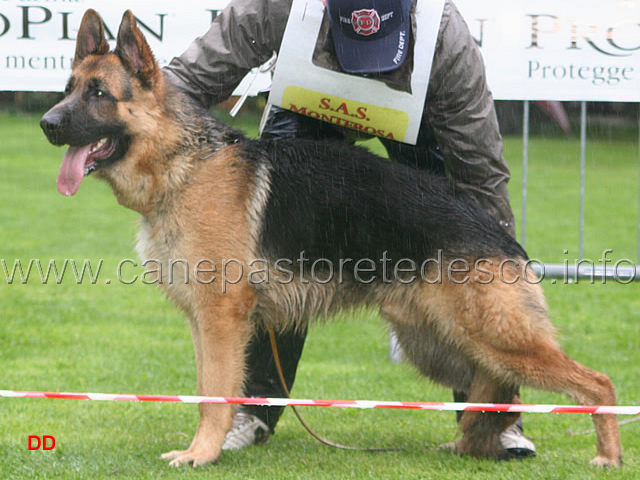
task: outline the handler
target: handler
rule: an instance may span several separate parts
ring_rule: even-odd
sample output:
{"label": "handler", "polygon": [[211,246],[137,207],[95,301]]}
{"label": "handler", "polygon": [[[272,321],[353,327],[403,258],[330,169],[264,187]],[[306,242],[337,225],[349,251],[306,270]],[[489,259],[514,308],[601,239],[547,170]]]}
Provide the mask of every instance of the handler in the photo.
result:
{"label": "handler", "polygon": [[[391,159],[419,169],[427,169],[447,176],[455,187],[470,194],[514,237],[515,232],[507,188],[510,173],[502,154],[503,145],[497,121],[493,99],[486,82],[483,60],[465,22],[453,3],[445,0],[422,119],[416,146],[381,138]],[[293,0],[233,0],[217,17],[206,34],[196,39],[181,56],[173,59],[164,71],[172,82],[208,107],[227,99],[250,69],[266,63],[280,47]],[[235,417],[232,429],[227,435],[223,449],[240,449],[250,445],[266,442],[273,431],[284,407],[242,406]],[[250,345],[247,354],[248,372],[244,395],[262,397],[286,397],[280,384],[267,334],[260,332]],[[263,131],[263,136],[353,140],[353,136],[340,127],[274,107]],[[367,48],[375,52],[375,58],[352,51],[351,43],[348,49],[344,49],[339,35],[333,35],[332,54],[337,55],[343,70],[360,74],[380,74],[381,70],[394,70],[389,61],[398,53],[372,38],[367,39]],[[332,30],[341,28],[335,15],[331,15],[332,9],[359,11],[364,10],[410,10],[414,0],[326,0]],[[291,390],[306,337],[304,333],[279,333],[277,342],[286,381]],[[523,436],[520,422],[501,434],[502,445],[515,457],[535,455],[535,445]],[[454,392],[455,401],[466,400],[464,393]]]}

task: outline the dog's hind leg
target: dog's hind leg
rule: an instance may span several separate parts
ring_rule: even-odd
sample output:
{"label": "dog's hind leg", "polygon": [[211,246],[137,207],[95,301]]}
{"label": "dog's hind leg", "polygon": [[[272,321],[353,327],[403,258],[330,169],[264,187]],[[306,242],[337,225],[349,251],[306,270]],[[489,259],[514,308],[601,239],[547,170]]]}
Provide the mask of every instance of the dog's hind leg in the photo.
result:
{"label": "dog's hind leg", "polygon": [[[607,375],[591,370],[571,359],[556,346],[545,343],[531,346],[532,350],[524,353],[515,358],[506,368],[513,369],[522,376],[523,384],[545,390],[554,391],[564,393],[577,403],[584,405],[598,405],[611,406],[616,404],[616,397],[615,388]],[[597,438],[597,455],[590,463],[595,466],[606,467],[619,467],[622,463],[622,457],[619,432],[616,416],[609,414],[593,414],[592,419],[595,426]]]}
{"label": "dog's hind leg", "polygon": [[[516,421],[520,417],[520,413],[477,412],[473,411],[464,411],[460,418],[459,427],[464,436],[455,445],[456,453],[478,457],[493,458],[497,460],[507,460],[509,456],[499,439],[500,434]],[[516,386],[500,385],[483,371],[478,369],[475,374],[468,395],[468,403],[487,403],[502,404],[515,402],[519,403]]]}
{"label": "dog's hind leg", "polygon": [[[422,374],[438,382],[455,390],[467,393],[469,402],[489,403],[510,403],[518,400],[515,394],[517,387],[500,386],[477,368],[477,364],[469,359],[458,344],[451,339],[442,335],[436,323],[424,318],[409,302],[401,306],[385,305],[381,310],[382,316],[390,323],[405,356]],[[455,444],[447,444],[445,448],[450,448],[458,453],[479,457],[505,459],[509,457],[499,440],[499,435],[518,418],[519,414],[507,414],[471,412],[465,412],[461,415],[459,427],[465,436]]]}
{"label": "dog's hind leg", "polygon": [[[485,313],[483,321],[469,336],[469,349],[480,367],[493,378],[504,384],[526,385],[544,390],[564,393],[577,403],[584,405],[616,405],[615,389],[610,379],[604,374],[591,370],[569,358],[562,350],[554,338],[554,330],[548,319],[546,308],[540,287],[522,282],[510,285],[496,281],[491,287],[495,301],[485,304],[479,293],[475,295],[478,308]],[[616,467],[621,465],[621,449],[618,427],[615,415],[597,414],[592,417],[596,428],[598,452],[591,464],[604,467]],[[474,285],[475,290],[486,289],[487,286]]]}

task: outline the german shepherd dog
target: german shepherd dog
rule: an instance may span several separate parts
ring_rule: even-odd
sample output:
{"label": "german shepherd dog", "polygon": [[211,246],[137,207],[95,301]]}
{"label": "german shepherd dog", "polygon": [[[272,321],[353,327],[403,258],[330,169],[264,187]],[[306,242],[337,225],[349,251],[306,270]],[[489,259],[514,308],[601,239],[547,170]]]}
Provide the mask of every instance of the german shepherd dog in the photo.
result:
{"label": "german shepherd dog", "polygon": [[[251,140],[220,122],[166,80],[130,11],[124,14],[114,51],[110,51],[99,14],[89,9],[81,22],[71,76],[63,99],[42,117],[41,125],[50,143],[69,146],[56,183],[61,194],[75,195],[84,176],[91,175],[108,181],[119,203],[141,213],[138,250],[143,258],[163,262],[161,285],[172,300],[183,309],[190,325],[195,351],[198,395],[232,397],[242,395],[246,346],[257,328],[292,329],[343,310],[375,305],[396,334],[407,358],[422,374],[467,395],[469,402],[512,403],[521,384],[562,393],[584,405],[615,405],[617,394],[609,378],[568,358],[556,342],[543,294],[524,251],[508,233],[472,199],[455,190],[445,177],[409,169],[346,144],[291,139]],[[231,405],[202,405],[197,433],[188,449],[162,455],[173,464],[200,465],[217,461],[234,413]],[[464,412],[459,423],[462,435],[452,448],[459,454],[500,459],[507,457],[498,437],[520,414]],[[621,448],[615,415],[593,415],[598,440],[595,466],[621,466]],[[171,259],[179,259],[208,273],[196,281],[186,271],[169,281]],[[259,258],[260,275],[251,269]]]}

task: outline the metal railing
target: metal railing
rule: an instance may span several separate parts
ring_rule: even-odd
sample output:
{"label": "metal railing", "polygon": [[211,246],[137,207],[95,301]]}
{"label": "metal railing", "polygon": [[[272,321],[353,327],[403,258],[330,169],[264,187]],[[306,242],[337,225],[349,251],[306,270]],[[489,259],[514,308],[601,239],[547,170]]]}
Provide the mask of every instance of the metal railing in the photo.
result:
{"label": "metal railing", "polygon": [[[577,265],[569,266],[565,264],[544,264],[544,269],[539,265],[533,265],[534,269],[538,275],[544,275],[544,279],[573,279],[574,281],[585,278],[592,279],[605,279],[609,278],[619,280],[623,283],[628,283],[632,281],[640,281],[640,269],[635,266],[623,266],[617,265],[597,267],[589,265],[582,265],[579,261]],[[587,101],[582,101],[580,111],[580,177],[579,200],[579,259],[584,259],[585,221],[585,193],[587,137]],[[520,243],[526,251],[526,230],[529,163],[530,101],[525,100],[523,111],[523,165],[521,227]],[[638,229],[637,258],[640,263],[640,187],[639,185],[638,204]],[[640,118],[639,120],[639,140],[640,138]]]}

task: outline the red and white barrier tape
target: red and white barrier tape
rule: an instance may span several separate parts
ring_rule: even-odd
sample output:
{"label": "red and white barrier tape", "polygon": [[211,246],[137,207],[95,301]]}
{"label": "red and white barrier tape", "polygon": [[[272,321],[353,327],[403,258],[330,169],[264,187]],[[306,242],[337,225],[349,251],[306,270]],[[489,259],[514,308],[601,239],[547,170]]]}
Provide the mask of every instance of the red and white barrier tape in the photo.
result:
{"label": "red and white barrier tape", "polygon": [[640,406],[590,406],[530,404],[497,404],[442,402],[409,402],[387,401],[345,400],[323,400],[272,398],[218,397],[200,396],[146,395],[89,393],[63,393],[16,391],[0,390],[0,397],[108,401],[119,401],[162,402],[198,404],[222,404],[268,406],[306,406],[372,409],[376,408],[448,411],[512,412],[529,413],[571,413],[596,414],[640,415]]}

